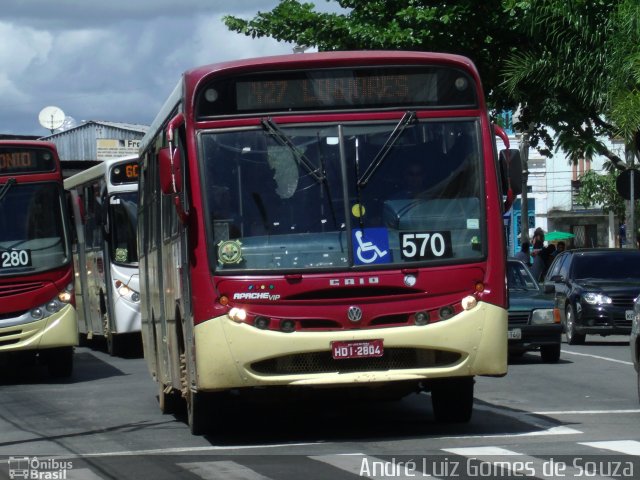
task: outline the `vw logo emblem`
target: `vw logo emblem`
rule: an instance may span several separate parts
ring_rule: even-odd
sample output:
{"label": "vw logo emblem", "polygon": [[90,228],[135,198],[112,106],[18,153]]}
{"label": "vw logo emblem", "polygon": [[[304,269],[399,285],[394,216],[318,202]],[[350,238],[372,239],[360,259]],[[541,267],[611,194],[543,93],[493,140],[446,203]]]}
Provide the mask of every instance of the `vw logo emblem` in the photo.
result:
{"label": "vw logo emblem", "polygon": [[350,306],[348,310],[348,319],[352,322],[359,322],[362,318],[362,311],[359,307],[355,306]]}

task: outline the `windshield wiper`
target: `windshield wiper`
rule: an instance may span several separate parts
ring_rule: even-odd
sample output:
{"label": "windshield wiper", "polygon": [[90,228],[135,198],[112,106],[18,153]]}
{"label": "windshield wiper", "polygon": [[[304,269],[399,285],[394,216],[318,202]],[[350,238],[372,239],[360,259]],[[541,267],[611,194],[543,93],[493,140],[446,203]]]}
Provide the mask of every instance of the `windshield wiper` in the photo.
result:
{"label": "windshield wiper", "polygon": [[5,197],[11,187],[17,183],[16,179],[12,177],[7,180],[7,181],[2,187],[0,190],[0,202]]}
{"label": "windshield wiper", "polygon": [[415,112],[407,111],[397,125],[390,135],[360,179],[358,179],[358,187],[364,187],[385,159],[407,126],[417,118]]}
{"label": "windshield wiper", "polygon": [[320,182],[324,180],[325,178],[324,174],[319,170],[321,169],[315,167],[311,161],[303,154],[291,140],[278,126],[272,119],[262,119],[261,123],[264,129],[278,141],[281,145],[290,149],[299,164],[303,166],[314,179]]}

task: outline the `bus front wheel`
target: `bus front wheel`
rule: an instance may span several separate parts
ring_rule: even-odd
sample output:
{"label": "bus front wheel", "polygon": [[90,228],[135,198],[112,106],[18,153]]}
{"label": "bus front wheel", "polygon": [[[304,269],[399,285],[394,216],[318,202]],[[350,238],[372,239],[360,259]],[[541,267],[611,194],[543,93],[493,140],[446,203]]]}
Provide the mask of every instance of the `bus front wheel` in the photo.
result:
{"label": "bus front wheel", "polygon": [[470,420],[473,408],[474,381],[473,377],[455,377],[436,381],[432,384],[431,391],[432,405],[435,418],[437,422],[444,423],[465,423]]}

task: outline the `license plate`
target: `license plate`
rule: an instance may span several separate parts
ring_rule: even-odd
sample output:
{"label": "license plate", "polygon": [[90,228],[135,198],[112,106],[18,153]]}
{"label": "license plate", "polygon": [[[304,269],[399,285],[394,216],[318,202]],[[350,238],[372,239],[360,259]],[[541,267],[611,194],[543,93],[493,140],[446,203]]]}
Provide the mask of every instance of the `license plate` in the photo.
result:
{"label": "license plate", "polygon": [[382,357],[384,352],[382,339],[375,339],[373,340],[345,341],[335,341],[331,342],[333,360],[334,359],[367,358],[372,357]]}
{"label": "license plate", "polygon": [[516,329],[512,329],[508,331],[508,339],[518,340],[522,338],[522,336],[521,329],[517,328]]}
{"label": "license plate", "polygon": [[634,310],[626,310],[625,313],[625,318],[626,320],[633,321],[635,317],[635,313]]}

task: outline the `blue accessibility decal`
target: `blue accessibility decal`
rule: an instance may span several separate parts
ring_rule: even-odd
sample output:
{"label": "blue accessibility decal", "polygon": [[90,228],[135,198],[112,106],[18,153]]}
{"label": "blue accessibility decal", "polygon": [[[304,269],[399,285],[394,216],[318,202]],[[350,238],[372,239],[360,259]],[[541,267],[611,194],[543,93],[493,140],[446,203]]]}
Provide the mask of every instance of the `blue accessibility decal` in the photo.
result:
{"label": "blue accessibility decal", "polygon": [[392,261],[388,238],[388,231],[384,228],[367,228],[363,229],[355,229],[352,234],[355,264],[374,264],[389,263]]}

